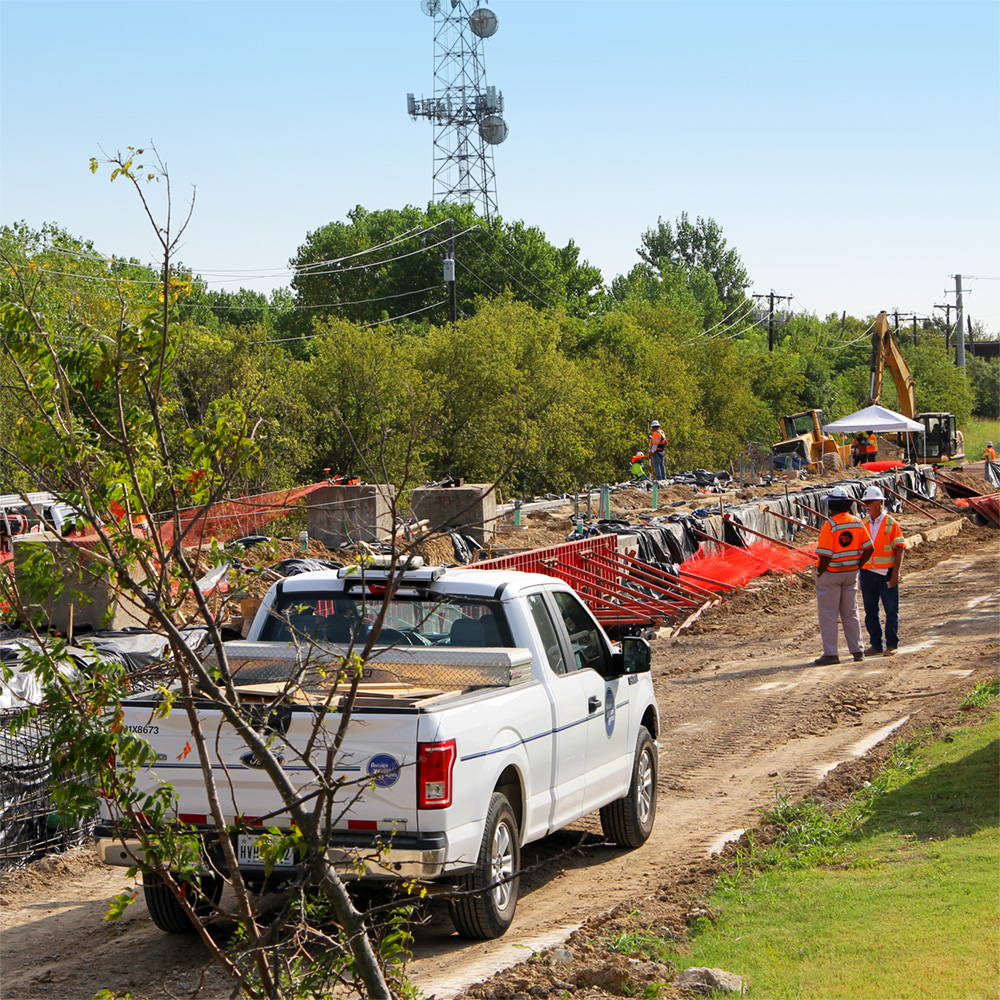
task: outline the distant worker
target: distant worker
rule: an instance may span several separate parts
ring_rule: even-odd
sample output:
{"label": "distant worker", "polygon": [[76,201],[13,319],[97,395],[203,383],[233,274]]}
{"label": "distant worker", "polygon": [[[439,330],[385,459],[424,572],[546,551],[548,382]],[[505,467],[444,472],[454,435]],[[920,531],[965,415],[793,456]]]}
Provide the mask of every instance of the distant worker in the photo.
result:
{"label": "distant worker", "polygon": [[822,527],[816,550],[819,557],[815,581],[819,624],[824,654],[814,661],[814,665],[821,666],[839,663],[838,646],[838,617],[842,624],[848,648],[855,661],[862,661],[865,656],[857,600],[859,567],[868,559],[873,547],[868,529],[852,511],[854,500],[844,487],[837,486],[825,497],[831,517]]}
{"label": "distant worker", "polygon": [[643,460],[647,457],[644,453],[640,452],[633,455],[631,462],[631,474],[633,481],[637,481],[643,479],[646,474],[643,464]]}
{"label": "distant worker", "polygon": [[871,462],[877,460],[878,448],[877,435],[870,429],[867,433],[867,454],[866,461]]}
{"label": "distant worker", "polygon": [[851,466],[860,466],[862,462],[866,460],[867,450],[867,444],[863,432],[858,432],[851,441]]}
{"label": "distant worker", "polygon": [[996,453],[992,441],[988,441],[984,453],[984,461],[992,462],[996,462]]}
{"label": "distant worker", "polygon": [[660,421],[652,420],[649,449],[652,465],[652,477],[656,480],[666,479],[665,466],[667,439],[661,430]]}
{"label": "distant worker", "polygon": [[[881,489],[874,486],[867,488],[862,498],[868,512],[866,526],[872,539],[874,548],[869,559],[861,566],[859,582],[865,614],[865,625],[871,642],[865,655],[895,655],[898,645],[898,618],[900,569],[906,545],[900,526],[893,517],[883,510],[884,495]],[[880,601],[885,613],[885,626],[884,647],[879,607]]]}

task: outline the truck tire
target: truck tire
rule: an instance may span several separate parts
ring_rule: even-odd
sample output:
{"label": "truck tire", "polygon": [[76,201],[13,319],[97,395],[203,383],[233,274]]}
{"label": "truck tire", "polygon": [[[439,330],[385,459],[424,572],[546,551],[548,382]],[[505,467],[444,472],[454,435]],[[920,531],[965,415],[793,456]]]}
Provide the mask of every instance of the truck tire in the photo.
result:
{"label": "truck tire", "polygon": [[835,451],[827,452],[823,455],[823,467],[825,471],[830,472],[841,471],[844,467],[843,460],[839,452]]}
{"label": "truck tire", "polygon": [[519,837],[516,817],[506,797],[495,791],[491,797],[482,841],[475,870],[464,878],[459,888],[469,893],[451,902],[452,920],[460,936],[469,939],[493,939],[503,935],[513,920],[518,895],[520,858]]}
{"label": "truck tire", "polygon": [[[153,922],[161,930],[168,933],[195,933],[196,928],[174,894],[155,872],[143,872],[143,889],[148,911]],[[192,904],[197,917],[208,917],[213,911],[213,904],[217,904],[223,892],[223,880],[220,876],[206,875],[201,877],[199,887],[204,896],[201,896]],[[191,891],[190,883],[181,882],[182,890]]]}
{"label": "truck tire", "polygon": [[636,848],[646,842],[653,828],[656,810],[658,759],[656,745],[647,729],[640,725],[629,791],[623,798],[616,800],[601,808],[600,813],[602,828],[606,839],[623,847]]}

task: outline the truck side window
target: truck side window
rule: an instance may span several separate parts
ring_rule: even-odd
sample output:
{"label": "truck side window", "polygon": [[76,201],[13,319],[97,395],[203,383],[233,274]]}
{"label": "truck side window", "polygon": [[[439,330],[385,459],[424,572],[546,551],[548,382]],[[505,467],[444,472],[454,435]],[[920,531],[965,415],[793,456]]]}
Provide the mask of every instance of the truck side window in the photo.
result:
{"label": "truck side window", "polygon": [[608,668],[607,649],[594,623],[580,602],[572,595],[562,591],[554,591],[553,596],[570,637],[571,646],[576,662],[576,669],[592,668],[603,676],[607,673]]}
{"label": "truck side window", "polygon": [[549,667],[557,674],[564,674],[568,672],[567,666],[557,634],[542,594],[530,594],[526,599],[530,612],[541,639],[546,655]]}

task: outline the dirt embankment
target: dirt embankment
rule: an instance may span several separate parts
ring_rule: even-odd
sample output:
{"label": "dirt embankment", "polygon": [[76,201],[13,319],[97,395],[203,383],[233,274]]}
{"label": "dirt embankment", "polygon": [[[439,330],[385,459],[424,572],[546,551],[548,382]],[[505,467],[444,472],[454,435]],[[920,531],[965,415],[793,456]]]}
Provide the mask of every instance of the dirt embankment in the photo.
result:
{"label": "dirt embankment", "polygon": [[[416,927],[412,979],[428,996],[447,997],[613,997],[642,994],[645,983],[672,981],[672,968],[619,954],[609,948],[609,939],[624,931],[649,928],[682,936],[688,924],[704,915],[704,900],[719,863],[710,856],[758,819],[779,793],[796,798],[814,789],[834,801],[864,780],[890,741],[911,727],[960,725],[959,693],[980,679],[995,675],[1000,647],[997,635],[999,533],[967,523],[957,536],[923,544],[905,557],[901,590],[901,644],[898,656],[814,668],[812,661],[820,652],[813,591],[798,578],[763,577],[739,597],[705,611],[695,627],[675,637],[655,637],[653,673],[660,712],[657,824],[647,845],[630,853],[604,844],[596,816],[526,848],[518,914],[508,934],[498,941],[474,943],[457,940],[445,911],[432,908],[428,922]],[[196,940],[162,934],[150,922],[140,899],[117,924],[103,921],[109,896],[125,887],[124,871],[100,866],[85,849],[6,875],[0,887],[0,954],[3,996],[12,1000],[81,1000],[104,988],[151,998],[229,996],[232,987],[210,968],[208,955]],[[929,523],[914,514],[906,533]]]}

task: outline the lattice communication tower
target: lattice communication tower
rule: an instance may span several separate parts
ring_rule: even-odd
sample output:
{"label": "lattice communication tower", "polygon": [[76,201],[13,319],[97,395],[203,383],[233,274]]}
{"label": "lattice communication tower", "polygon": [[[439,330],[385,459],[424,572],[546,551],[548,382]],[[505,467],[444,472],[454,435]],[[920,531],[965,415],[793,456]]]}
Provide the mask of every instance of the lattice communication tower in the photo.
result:
{"label": "lattice communication tower", "polygon": [[486,7],[475,7],[460,0],[421,0],[421,9],[434,20],[434,97],[416,100],[413,93],[407,95],[408,112],[413,119],[426,118],[434,125],[433,200],[444,203],[471,203],[482,217],[488,219],[498,212],[492,147],[507,139],[508,129],[502,116],[504,96],[494,87],[487,86],[482,41],[496,33],[499,23],[496,15]]}

